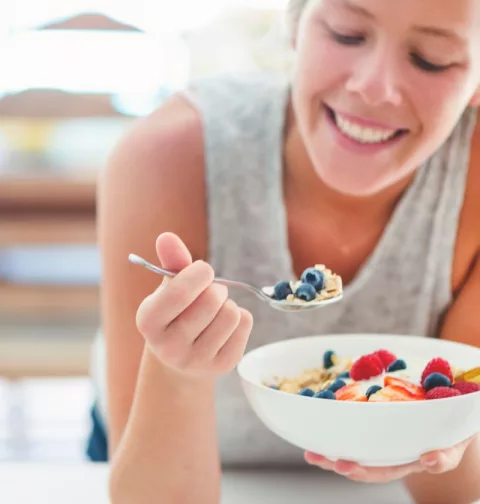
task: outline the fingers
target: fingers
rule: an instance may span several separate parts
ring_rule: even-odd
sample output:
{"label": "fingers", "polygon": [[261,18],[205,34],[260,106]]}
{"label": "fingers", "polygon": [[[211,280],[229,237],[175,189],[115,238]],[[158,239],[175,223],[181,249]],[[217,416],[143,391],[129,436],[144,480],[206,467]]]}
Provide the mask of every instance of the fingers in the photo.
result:
{"label": "fingers", "polygon": [[194,348],[202,359],[207,360],[213,360],[224,345],[236,330],[241,320],[241,312],[239,307],[232,300],[227,299],[221,307],[213,321],[203,328],[200,334],[193,344]]}
{"label": "fingers", "polygon": [[465,451],[472,441],[474,437],[471,437],[451,448],[441,451],[440,450],[427,453],[421,456],[420,463],[425,470],[432,474],[438,474],[450,471],[458,467],[463,458]]}
{"label": "fingers", "polygon": [[308,463],[336,473],[345,476],[354,481],[374,483],[382,483],[402,479],[411,474],[427,471],[432,474],[439,474],[451,471],[457,468],[461,462],[467,448],[475,437],[472,437],[447,450],[439,451],[432,451],[421,456],[420,460],[412,463],[398,466],[388,467],[364,467],[349,461],[339,460],[334,462],[323,456],[305,451],[305,459]]}
{"label": "fingers", "polygon": [[156,252],[162,267],[174,271],[179,271],[183,269],[187,266],[192,263],[192,257],[189,250],[181,239],[176,235],[172,233],[163,233],[156,239]]}
{"label": "fingers", "polygon": [[163,267],[179,272],[173,277],[166,280],[151,294],[144,299],[137,311],[137,327],[149,346],[162,363],[190,375],[217,375],[231,371],[242,358],[253,324],[252,317],[248,311],[239,308],[236,303],[228,298],[228,288],[214,282],[214,272],[211,266],[201,260],[193,262],[189,251],[178,237],[170,233],[165,233],[157,239],[157,253]]}
{"label": "fingers", "polygon": [[214,360],[214,363],[216,371],[223,374],[231,371],[241,359],[244,353],[253,325],[253,318],[250,312],[240,307],[241,318],[240,316],[240,321],[236,329],[218,352]]}
{"label": "fingers", "polygon": [[[165,339],[173,338],[186,344],[193,344],[196,339],[215,319],[218,316],[225,312],[224,307],[226,302],[228,306],[234,302],[227,303],[228,297],[228,290],[225,286],[213,283],[200,293],[197,298],[182,311],[181,316],[175,319],[169,323],[165,330]],[[169,285],[169,292],[171,292],[171,285]],[[169,293],[166,297],[170,297]]]}
{"label": "fingers", "polygon": [[168,290],[162,286],[150,295],[146,297],[139,307],[137,314],[137,326],[142,334],[153,334],[162,332],[169,325],[197,299],[207,288],[211,286],[214,276],[213,269],[206,263],[202,261],[197,261],[182,270],[173,278],[169,279],[168,286]]}
{"label": "fingers", "polygon": [[413,463],[390,467],[369,467],[357,466],[352,472],[348,474],[349,479],[355,481],[371,483],[386,483],[388,482],[402,479],[411,474],[422,472],[423,468],[419,462],[415,462]]}
{"label": "fingers", "polygon": [[342,460],[332,461],[327,458],[317,454],[306,452],[305,457],[306,461],[311,464],[336,473],[354,481],[370,483],[383,483],[395,480],[402,479],[408,475],[414,473],[421,472],[423,469],[419,462],[399,466],[389,467],[364,467],[354,462]]}
{"label": "fingers", "polygon": [[305,460],[311,465],[317,466],[325,470],[334,471],[335,462],[334,462],[323,456],[306,451],[304,455]]}

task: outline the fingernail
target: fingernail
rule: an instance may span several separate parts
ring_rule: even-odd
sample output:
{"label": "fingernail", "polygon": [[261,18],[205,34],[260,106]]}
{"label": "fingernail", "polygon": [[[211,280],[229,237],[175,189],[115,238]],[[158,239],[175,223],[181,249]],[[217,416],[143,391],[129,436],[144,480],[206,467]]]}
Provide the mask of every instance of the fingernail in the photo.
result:
{"label": "fingernail", "polygon": [[436,465],[437,465],[438,462],[437,459],[427,459],[423,461],[423,465],[427,466],[428,467],[432,467]]}

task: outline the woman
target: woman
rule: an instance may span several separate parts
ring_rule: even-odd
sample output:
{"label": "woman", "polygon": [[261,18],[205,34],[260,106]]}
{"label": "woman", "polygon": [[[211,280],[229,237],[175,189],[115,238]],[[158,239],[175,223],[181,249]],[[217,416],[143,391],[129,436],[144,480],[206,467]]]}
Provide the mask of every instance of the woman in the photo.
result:
{"label": "woman", "polygon": [[[276,340],[315,333],[380,332],[438,337],[478,345],[480,336],[480,321],[473,314],[480,292],[480,233],[477,220],[480,213],[480,130],[476,125],[476,109],[480,100],[480,3],[476,0],[299,0],[290,2],[296,65],[288,82],[272,76],[219,77],[198,82],[137,124],[116,149],[99,183],[99,235],[103,260],[103,328],[107,359],[108,408],[103,409],[112,460],[111,491],[113,503],[218,503],[221,464],[305,464],[304,455],[266,430],[246,405],[233,369],[245,350]],[[480,483],[476,475],[480,446],[476,438],[443,452],[426,454],[418,462],[400,468],[370,469],[342,461],[334,463],[317,454],[305,454],[306,461],[355,480],[373,482],[403,478],[416,502],[470,502],[480,497]],[[345,300],[324,310],[299,314],[278,313],[248,294],[211,283],[214,274],[262,285],[295,276],[314,263],[324,263],[344,278]],[[159,277],[126,261],[131,251],[181,273],[159,286]]]}

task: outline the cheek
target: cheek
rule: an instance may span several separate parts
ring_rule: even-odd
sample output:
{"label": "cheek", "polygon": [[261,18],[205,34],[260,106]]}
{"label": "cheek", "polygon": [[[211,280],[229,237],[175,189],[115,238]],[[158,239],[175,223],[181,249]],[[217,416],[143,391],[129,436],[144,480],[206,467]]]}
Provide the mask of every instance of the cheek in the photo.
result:
{"label": "cheek", "polygon": [[305,37],[302,44],[298,47],[296,65],[296,79],[304,93],[308,94],[307,98],[313,95],[325,92],[336,87],[344,81],[354,61],[351,53],[326,38],[317,36]]}
{"label": "cheek", "polygon": [[409,92],[409,101],[413,104],[419,121],[424,134],[428,136],[447,136],[453,128],[468,104],[469,98],[465,81],[462,75],[453,73],[449,75],[441,76],[421,76],[414,80],[410,81],[415,84],[411,86]]}

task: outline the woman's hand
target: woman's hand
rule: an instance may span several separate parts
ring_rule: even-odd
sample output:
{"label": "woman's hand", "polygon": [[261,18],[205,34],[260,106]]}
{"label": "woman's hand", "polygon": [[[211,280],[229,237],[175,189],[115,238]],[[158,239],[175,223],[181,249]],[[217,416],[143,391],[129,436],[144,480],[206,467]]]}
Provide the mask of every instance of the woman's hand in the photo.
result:
{"label": "woman's hand", "polygon": [[305,459],[309,464],[317,466],[325,470],[332,471],[344,476],[354,481],[370,483],[383,483],[401,479],[411,474],[425,472],[432,474],[438,474],[447,472],[457,468],[461,461],[466,450],[472,441],[473,437],[451,448],[446,450],[430,452],[421,456],[420,460],[406,465],[389,467],[364,467],[352,462],[340,460],[334,462],[320,455],[314,454],[310,452],[305,452]]}
{"label": "woman's hand", "polygon": [[136,319],[138,328],[153,353],[165,366],[186,377],[213,377],[230,372],[242,358],[252,327],[252,317],[249,312],[237,306],[235,302],[228,298],[227,287],[213,282],[214,272],[211,266],[202,260],[193,262],[189,251],[179,237],[171,233],[166,233],[159,236],[156,244],[158,257],[163,267],[180,272],[173,278],[165,278],[157,290],[145,298],[138,310]]}

